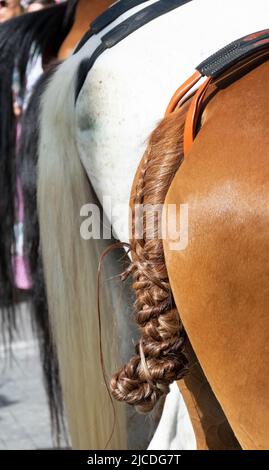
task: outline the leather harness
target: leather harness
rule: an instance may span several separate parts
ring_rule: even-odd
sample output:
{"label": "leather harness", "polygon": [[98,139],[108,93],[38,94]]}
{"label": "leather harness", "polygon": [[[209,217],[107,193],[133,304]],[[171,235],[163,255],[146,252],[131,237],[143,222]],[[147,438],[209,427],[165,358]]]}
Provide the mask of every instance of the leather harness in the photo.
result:
{"label": "leather harness", "polygon": [[122,0],[112,5],[95,19],[90,25],[88,30],[80,41],[75,50],[74,53],[75,55],[92,36],[99,33],[113,22],[120,16],[131,9],[144,3],[149,0]]}
{"label": "leather harness", "polygon": [[269,29],[257,32],[234,41],[217,52],[201,63],[196,69],[193,75],[180,86],[176,91],[170,101],[165,114],[167,116],[182,106],[190,95],[196,84],[205,76],[205,79],[201,86],[192,93],[190,100],[190,106],[186,117],[184,133],[184,156],[187,155],[199,130],[198,123],[205,106],[208,102],[219,90],[228,86],[235,81],[264,62],[269,59]]}
{"label": "leather harness", "polygon": [[[78,71],[75,95],[75,103],[88,74],[99,57],[108,49],[112,48],[139,29],[161,16],[166,14],[192,1],[193,0],[159,0],[137,12],[116,26],[101,38],[101,43],[96,49],[90,57],[83,59],[79,67]],[[99,33],[106,27],[118,18],[122,14],[139,5],[145,3],[146,0],[122,0],[111,6],[90,25],[90,29],[82,39],[74,53],[78,52],[83,45],[95,34]]]}

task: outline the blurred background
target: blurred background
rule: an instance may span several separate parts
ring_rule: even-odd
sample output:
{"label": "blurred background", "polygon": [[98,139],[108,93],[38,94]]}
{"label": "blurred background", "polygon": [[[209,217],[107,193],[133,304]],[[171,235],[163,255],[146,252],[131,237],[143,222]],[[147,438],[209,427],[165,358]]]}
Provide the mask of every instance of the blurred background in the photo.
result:
{"label": "blurred background", "polygon": [[[37,340],[33,333],[31,322],[30,305],[27,294],[27,289],[23,289],[15,311],[16,321],[16,327],[12,333],[11,345],[8,339],[10,326],[5,320],[5,314],[1,312],[2,321],[0,339],[0,449],[48,449],[54,446],[52,439],[49,409],[45,392],[39,349]],[[63,0],[0,0],[0,26],[12,18],[39,10],[49,8]],[[23,111],[23,104],[20,99],[19,86],[19,78],[15,73],[13,79],[14,101],[14,114],[19,118]],[[40,64],[36,64],[36,75],[40,74]],[[56,446],[61,446],[59,441]],[[61,444],[66,447],[66,442]]]}
{"label": "blurred background", "polygon": [[[0,376],[0,450],[21,450],[48,449],[53,447],[52,437],[51,432],[49,410],[45,393],[38,346],[36,338],[34,338],[30,322],[29,307],[28,303],[24,301],[17,310],[17,332],[14,336],[11,350],[3,344],[3,338],[0,342],[0,363],[1,367]],[[66,447],[66,442],[61,444]]]}
{"label": "blurred background", "polygon": [[0,0],[0,22],[3,22],[24,13],[36,11],[41,9],[46,8],[56,3],[60,3],[62,0],[55,1],[57,0]]}

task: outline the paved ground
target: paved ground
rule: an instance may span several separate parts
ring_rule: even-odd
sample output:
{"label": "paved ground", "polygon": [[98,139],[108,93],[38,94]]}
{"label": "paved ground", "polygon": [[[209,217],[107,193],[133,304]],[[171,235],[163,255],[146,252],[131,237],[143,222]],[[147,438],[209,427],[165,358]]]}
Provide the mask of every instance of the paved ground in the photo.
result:
{"label": "paved ground", "polygon": [[16,338],[13,349],[13,356],[12,360],[8,359],[0,339],[0,449],[35,449],[52,448],[52,442],[50,432],[49,416],[44,389],[42,383],[42,377],[37,344],[32,336],[28,317],[27,306],[24,305],[20,314],[20,335]]}

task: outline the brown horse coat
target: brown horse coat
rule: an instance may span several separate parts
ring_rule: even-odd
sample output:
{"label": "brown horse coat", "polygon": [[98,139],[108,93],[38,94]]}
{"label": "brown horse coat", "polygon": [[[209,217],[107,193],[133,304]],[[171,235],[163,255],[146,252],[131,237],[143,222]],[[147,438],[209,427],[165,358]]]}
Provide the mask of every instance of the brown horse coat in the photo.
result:
{"label": "brown horse coat", "polygon": [[185,251],[170,251],[169,239],[164,241],[164,249],[169,278],[177,306],[186,331],[203,370],[243,449],[267,449],[269,444],[269,369],[268,365],[269,345],[269,263],[268,258],[269,242],[268,209],[267,205],[269,177],[268,159],[269,143],[269,107],[268,103],[269,89],[269,63],[268,61],[217,94],[207,106],[203,114],[202,127],[195,140],[194,144],[174,178],[164,204],[189,204],[189,243]]}

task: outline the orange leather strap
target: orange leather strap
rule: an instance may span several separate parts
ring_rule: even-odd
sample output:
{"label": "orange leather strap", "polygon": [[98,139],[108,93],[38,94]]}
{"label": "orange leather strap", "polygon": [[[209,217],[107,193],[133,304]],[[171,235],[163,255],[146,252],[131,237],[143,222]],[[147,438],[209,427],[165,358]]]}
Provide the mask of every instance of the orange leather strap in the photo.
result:
{"label": "orange leather strap", "polygon": [[192,145],[195,137],[195,133],[197,122],[200,112],[202,103],[209,85],[213,81],[209,76],[205,81],[200,87],[193,97],[187,115],[184,130],[184,155],[186,156]]}
{"label": "orange leather strap", "polygon": [[[251,56],[245,57],[235,65],[233,65],[221,75],[214,79],[210,76],[208,76],[192,97],[190,106],[186,118],[184,132],[184,155],[186,156],[192,145],[195,138],[198,119],[202,111],[203,102],[208,93],[211,89],[210,85],[214,85],[215,90],[224,86],[226,86],[239,78],[243,75],[269,58],[269,51],[268,48],[264,50],[259,50]],[[171,99],[165,113],[165,117],[172,113],[182,105],[185,101],[186,96],[199,81],[202,77],[202,75],[197,69],[193,75],[178,88]]]}
{"label": "orange leather strap", "polygon": [[195,73],[178,88],[171,99],[165,113],[165,117],[166,117],[173,112],[179,104],[182,99],[193,87],[201,78],[202,76],[199,71],[195,71]]}

